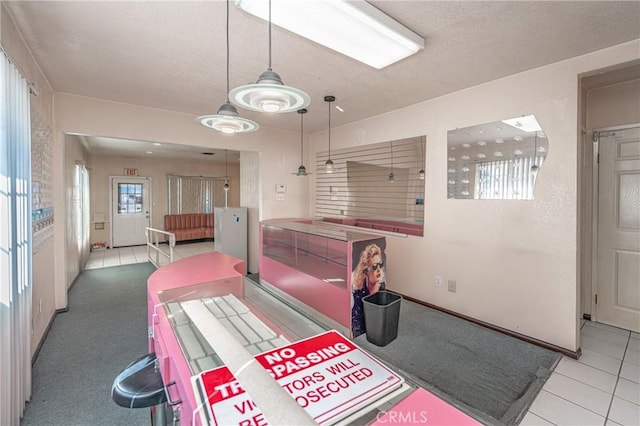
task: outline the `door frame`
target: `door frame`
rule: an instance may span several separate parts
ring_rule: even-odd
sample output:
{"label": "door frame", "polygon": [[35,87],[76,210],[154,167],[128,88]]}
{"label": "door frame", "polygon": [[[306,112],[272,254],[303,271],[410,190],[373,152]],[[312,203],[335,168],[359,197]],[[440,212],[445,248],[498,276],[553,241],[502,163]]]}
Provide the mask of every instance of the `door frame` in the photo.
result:
{"label": "door frame", "polygon": [[598,270],[597,265],[598,261],[599,203],[599,184],[600,180],[599,169],[600,138],[599,133],[604,132],[622,130],[638,127],[640,127],[640,123],[634,123],[630,124],[620,125],[592,129],[592,141],[594,146],[593,165],[592,205],[592,226],[591,230],[592,234],[591,263],[591,320],[598,323],[598,313],[596,299],[598,292]]}
{"label": "door frame", "polygon": [[114,179],[144,179],[148,180],[149,186],[149,227],[153,227],[153,218],[152,211],[153,205],[152,178],[145,176],[134,176],[118,175],[109,176],[108,197],[109,201],[108,205],[109,211],[109,247],[113,249],[113,227],[114,223],[113,218],[113,187]]}

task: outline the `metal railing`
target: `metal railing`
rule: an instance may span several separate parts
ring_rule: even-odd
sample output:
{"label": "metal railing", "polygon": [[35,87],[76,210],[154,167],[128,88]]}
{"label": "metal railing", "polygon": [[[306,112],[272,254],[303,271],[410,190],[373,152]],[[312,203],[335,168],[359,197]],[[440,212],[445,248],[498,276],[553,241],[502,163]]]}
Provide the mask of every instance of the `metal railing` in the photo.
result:
{"label": "metal railing", "polygon": [[[173,262],[173,249],[175,246],[175,234],[167,231],[146,227],[145,231],[147,251],[147,256],[149,260],[156,268],[160,267],[160,256],[167,259],[169,263]],[[168,247],[168,251],[163,250],[163,248],[160,244],[160,236],[169,236]],[[162,238],[162,243],[165,244],[165,238]],[[155,260],[153,255],[155,255]]]}

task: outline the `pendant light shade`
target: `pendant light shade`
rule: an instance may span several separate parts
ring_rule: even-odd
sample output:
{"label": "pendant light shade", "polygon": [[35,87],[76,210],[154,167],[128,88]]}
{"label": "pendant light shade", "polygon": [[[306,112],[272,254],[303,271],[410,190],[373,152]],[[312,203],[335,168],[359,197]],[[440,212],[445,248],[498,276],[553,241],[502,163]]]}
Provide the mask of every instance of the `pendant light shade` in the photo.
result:
{"label": "pendant light shade", "polygon": [[325,102],[327,102],[329,107],[328,116],[328,158],[325,164],[324,169],[326,173],[333,173],[335,169],[334,168],[334,164],[331,158],[331,103],[335,101],[335,97],[330,95],[324,97]]}
{"label": "pendant light shade", "polygon": [[300,116],[300,140],[301,160],[301,164],[296,172],[291,174],[299,176],[306,176],[312,173],[307,172],[306,168],[303,163],[304,163],[303,156],[303,118],[305,113],[306,115],[307,110],[303,108],[298,110],[297,112]]}
{"label": "pendant light shade", "polygon": [[226,134],[255,132],[259,128],[258,124],[251,120],[240,117],[236,108],[229,102],[229,0],[226,0],[226,85],[227,101],[222,104],[215,115],[206,115],[198,117],[197,121],[204,126],[211,128]]}
{"label": "pendant light shade", "polygon": [[277,73],[272,70],[271,62],[271,0],[269,0],[269,62],[268,69],[261,74],[256,83],[240,86],[233,89],[229,92],[229,96],[235,104],[243,108],[254,111],[278,113],[290,112],[305,108],[310,104],[310,98],[308,94],[302,90],[284,85],[283,81]]}

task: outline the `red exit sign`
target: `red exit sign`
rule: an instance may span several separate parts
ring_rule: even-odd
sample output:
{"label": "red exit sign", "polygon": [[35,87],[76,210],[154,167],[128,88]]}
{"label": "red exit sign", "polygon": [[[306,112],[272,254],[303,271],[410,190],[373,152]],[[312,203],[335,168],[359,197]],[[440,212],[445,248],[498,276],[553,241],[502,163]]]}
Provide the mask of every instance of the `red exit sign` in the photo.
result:
{"label": "red exit sign", "polygon": [[138,169],[134,168],[125,168],[124,171],[124,175],[129,176],[138,176]]}

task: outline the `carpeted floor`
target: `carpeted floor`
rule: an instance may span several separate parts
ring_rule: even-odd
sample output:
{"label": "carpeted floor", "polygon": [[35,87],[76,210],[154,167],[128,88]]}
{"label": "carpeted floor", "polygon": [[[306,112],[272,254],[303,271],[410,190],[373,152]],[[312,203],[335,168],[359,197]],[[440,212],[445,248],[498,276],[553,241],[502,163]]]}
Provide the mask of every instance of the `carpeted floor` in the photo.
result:
{"label": "carpeted floor", "polygon": [[92,425],[140,425],[149,424],[149,409],[124,409],[111,401],[110,391],[114,378],[130,363],[147,352],[146,282],[148,277],[155,269],[149,262],[84,271],[69,292],[69,311],[57,315],[33,367],[33,389],[32,400],[27,405],[22,425]]}
{"label": "carpeted floor", "polygon": [[365,334],[354,339],[358,345],[392,365],[414,377],[428,389],[449,402],[472,414],[483,413],[491,417],[488,422],[502,424],[515,424],[523,412],[533,400],[561,355],[557,353],[421,305],[402,299],[397,339],[384,347],[379,347],[367,342]]}

